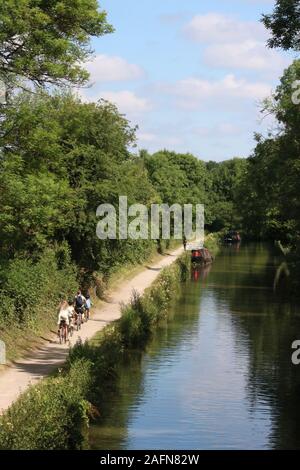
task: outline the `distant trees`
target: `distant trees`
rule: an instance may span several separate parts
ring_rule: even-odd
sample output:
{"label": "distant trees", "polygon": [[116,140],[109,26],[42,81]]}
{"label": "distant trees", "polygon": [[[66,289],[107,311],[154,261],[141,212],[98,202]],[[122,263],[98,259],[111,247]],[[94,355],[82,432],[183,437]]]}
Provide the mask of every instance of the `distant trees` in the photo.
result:
{"label": "distant trees", "polygon": [[242,158],[233,158],[233,159],[218,163],[213,161],[208,162],[207,165],[211,181],[211,187],[209,201],[213,216],[209,228],[214,231],[219,231],[223,229],[240,228],[241,220],[239,213],[239,203],[237,195],[238,195],[241,181],[247,170],[247,160]]}
{"label": "distant trees", "polygon": [[189,203],[193,204],[200,203],[204,204],[209,201],[207,198],[210,187],[210,179],[204,163],[190,154],[179,154],[165,150],[144,157],[144,162],[153,186],[159,194],[162,201],[169,204],[178,203],[183,205]]}

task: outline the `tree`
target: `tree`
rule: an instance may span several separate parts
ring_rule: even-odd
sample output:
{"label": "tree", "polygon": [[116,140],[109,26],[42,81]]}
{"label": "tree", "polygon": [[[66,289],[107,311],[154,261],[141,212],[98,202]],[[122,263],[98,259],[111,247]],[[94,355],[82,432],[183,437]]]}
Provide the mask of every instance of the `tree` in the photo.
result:
{"label": "tree", "polygon": [[24,79],[31,82],[35,85],[43,86],[48,84],[55,85],[67,83],[81,85],[87,80],[88,74],[81,64],[90,57],[91,52],[89,40],[91,36],[101,36],[114,30],[108,23],[106,17],[106,12],[98,10],[97,0],[0,0],[0,77],[8,86],[18,78]]}
{"label": "tree", "polygon": [[160,196],[162,202],[170,206],[177,203],[183,206],[185,204],[193,204],[194,208],[198,204],[203,204],[205,207],[205,221],[208,225],[211,221],[211,209],[209,197],[210,185],[210,179],[206,168],[205,163],[190,154],[180,154],[164,150],[156,153],[150,156],[143,152],[142,153],[150,179],[154,187]]}
{"label": "tree", "polygon": [[69,232],[69,227],[75,225],[74,210],[79,204],[75,192],[70,188],[67,179],[60,179],[51,173],[43,171],[26,172],[24,162],[18,156],[12,155],[3,161],[0,167],[0,203],[1,207],[0,220],[0,244],[2,257],[9,257],[18,252],[38,255],[46,248],[50,241],[61,238],[61,234]]}
{"label": "tree", "polygon": [[300,106],[296,104],[293,98],[293,95],[298,93],[298,85],[296,89],[294,84],[300,82],[300,60],[295,60],[284,72],[284,73],[280,80],[280,83],[271,99],[267,101],[266,109],[268,112],[274,114],[280,124],[282,132],[290,132],[297,136],[299,135],[300,117]]}
{"label": "tree", "polygon": [[275,136],[270,135],[266,138],[258,137],[258,142],[253,154],[249,159],[248,170],[240,185],[240,204],[245,228],[249,235],[273,239],[279,239],[296,247],[300,240],[300,205],[299,201],[300,179],[300,137],[299,133],[300,117],[300,107],[292,102],[293,82],[300,77],[299,61],[295,61],[284,73],[273,97],[268,101],[266,109],[276,117],[279,124],[279,132]]}
{"label": "tree", "polygon": [[103,203],[110,203],[117,207],[119,195],[128,195],[128,205],[138,202],[149,205],[159,198],[149,180],[142,159],[133,156],[128,149],[135,143],[135,131],[113,105],[103,100],[96,103],[83,103],[71,93],[58,93],[51,96],[44,92],[34,94],[23,93],[17,96],[4,111],[2,150],[0,161],[0,241],[2,252],[8,257],[16,250],[41,255],[45,246],[68,241],[73,258],[82,269],[108,272],[116,264],[143,259],[151,247],[151,242],[138,242],[130,240],[99,240],[96,235],[96,208]]}
{"label": "tree", "polygon": [[272,34],[272,38],[268,40],[268,46],[271,48],[281,48],[285,50],[293,49],[296,50],[300,50],[300,5],[299,0],[277,0],[273,13],[269,15],[263,15],[262,21],[266,28],[269,29]]}
{"label": "tree", "polygon": [[211,161],[206,164],[211,180],[211,189],[209,195],[209,199],[212,217],[212,222],[209,227],[212,231],[219,231],[223,229],[237,228],[240,223],[239,211],[238,207],[239,203],[238,199],[239,188],[240,182],[247,170],[247,160],[242,158],[233,158],[233,159],[218,163]]}

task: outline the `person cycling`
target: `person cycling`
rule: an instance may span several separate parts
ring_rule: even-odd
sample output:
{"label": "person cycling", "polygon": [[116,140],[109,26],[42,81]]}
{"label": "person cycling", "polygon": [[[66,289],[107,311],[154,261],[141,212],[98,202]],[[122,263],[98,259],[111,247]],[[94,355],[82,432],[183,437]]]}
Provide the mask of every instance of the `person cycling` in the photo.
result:
{"label": "person cycling", "polygon": [[87,293],[86,298],[85,309],[86,307],[86,318],[87,322],[89,320],[90,312],[90,311],[92,304],[91,300],[90,295],[91,294]]}
{"label": "person cycling", "polygon": [[70,316],[69,305],[67,301],[63,301],[60,306],[60,308],[58,316],[58,336],[61,337],[60,334],[61,329],[63,329],[63,337],[66,343],[68,336],[68,329],[70,321]]}
{"label": "person cycling", "polygon": [[79,290],[76,295],[74,301],[74,308],[77,315],[77,321],[79,318],[78,324],[79,328],[82,322],[82,318],[84,313],[84,309],[86,304],[86,298],[82,295],[81,290]]}

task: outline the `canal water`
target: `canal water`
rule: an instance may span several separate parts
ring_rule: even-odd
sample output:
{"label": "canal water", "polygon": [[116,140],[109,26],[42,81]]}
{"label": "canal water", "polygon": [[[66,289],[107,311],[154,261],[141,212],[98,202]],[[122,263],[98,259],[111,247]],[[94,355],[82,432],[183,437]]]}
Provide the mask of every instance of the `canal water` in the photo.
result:
{"label": "canal water", "polygon": [[282,286],[274,289],[274,282],[281,260],[270,246],[254,244],[223,248],[213,265],[193,272],[192,278],[182,286],[182,291],[171,312],[168,321],[161,324],[145,351],[132,353],[120,367],[119,379],[115,390],[108,393],[101,412],[101,418],[97,424],[92,426],[90,434],[90,446],[95,449],[300,449],[300,366],[293,365],[291,360],[293,340],[300,339],[300,306],[289,301]]}

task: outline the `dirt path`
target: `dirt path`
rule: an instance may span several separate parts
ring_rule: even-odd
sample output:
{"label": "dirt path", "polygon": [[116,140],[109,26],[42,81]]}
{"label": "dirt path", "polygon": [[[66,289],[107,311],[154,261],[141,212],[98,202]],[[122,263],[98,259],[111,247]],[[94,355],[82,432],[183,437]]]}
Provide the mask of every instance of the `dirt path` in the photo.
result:
{"label": "dirt path", "polygon": [[[68,346],[60,345],[55,341],[46,343],[26,359],[15,361],[13,365],[9,366],[4,372],[0,374],[0,413],[7,409],[29,385],[37,383],[39,380],[48,375],[55,369],[64,363],[68,354]],[[171,264],[182,252],[182,248],[178,249],[163,256],[161,260],[153,265],[145,266],[145,270],[133,277],[131,280],[122,282],[117,289],[111,293],[110,300],[103,305],[100,309],[93,309],[91,318],[89,322],[83,326],[79,332],[75,332],[72,339],[73,345],[79,337],[83,341],[92,337],[109,323],[119,318],[121,313],[120,308],[120,302],[128,303],[131,298],[133,289],[142,294],[145,289],[150,286],[158,275],[161,269]]]}

